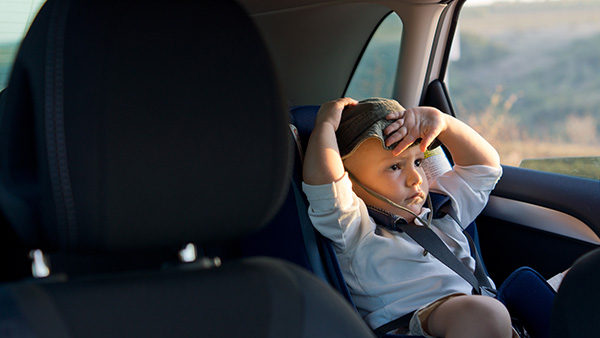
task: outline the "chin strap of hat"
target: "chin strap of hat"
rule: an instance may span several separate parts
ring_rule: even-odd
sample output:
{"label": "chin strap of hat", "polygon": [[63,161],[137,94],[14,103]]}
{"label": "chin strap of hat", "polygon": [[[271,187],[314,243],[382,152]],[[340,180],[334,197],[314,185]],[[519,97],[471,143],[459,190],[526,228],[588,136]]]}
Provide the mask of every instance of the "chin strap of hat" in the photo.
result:
{"label": "chin strap of hat", "polygon": [[[427,221],[425,221],[418,215],[411,210],[405,207],[398,204],[382,195],[367,187],[358,180],[351,172],[347,170],[350,179],[368,193],[374,197],[389,204],[394,207],[404,211],[410,214],[416,218],[422,224],[429,227],[431,223],[433,215],[433,212],[429,212]],[[432,201],[428,193],[427,198],[428,208],[433,211]]]}

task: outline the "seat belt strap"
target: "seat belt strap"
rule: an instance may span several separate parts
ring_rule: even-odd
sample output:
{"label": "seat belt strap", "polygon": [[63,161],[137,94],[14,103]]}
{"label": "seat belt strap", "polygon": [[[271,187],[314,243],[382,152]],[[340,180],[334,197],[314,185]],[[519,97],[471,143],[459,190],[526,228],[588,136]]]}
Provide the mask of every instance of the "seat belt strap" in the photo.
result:
{"label": "seat belt strap", "polygon": [[[464,228],[463,233],[468,241],[472,256],[475,260],[476,263],[475,270],[473,273],[479,282],[480,290],[488,295],[496,297],[496,291],[491,282],[484,268],[484,265],[479,251],[476,246],[474,241],[470,234]],[[459,220],[452,213],[439,210],[444,214],[449,215],[460,226]]]}
{"label": "seat belt strap", "polygon": [[474,274],[454,255],[432,229],[427,226],[419,226],[412,224],[405,223],[403,224],[397,224],[397,226],[426,250],[469,283],[474,289],[476,294],[480,294],[480,285],[478,280]]}
{"label": "seat belt strap", "polygon": [[[407,223],[403,218],[394,216],[381,209],[368,206],[370,216],[375,220],[377,224],[391,231],[400,231],[404,232],[428,252],[460,276],[472,286],[475,294],[482,294],[482,288],[485,288],[484,292],[489,295],[493,294],[493,290],[481,263],[476,256],[476,275],[455,256],[441,239],[428,226],[419,226]],[[470,246],[472,251],[479,255],[470,236],[468,236]]]}
{"label": "seat belt strap", "polygon": [[476,262],[476,265],[474,273],[475,276],[479,282],[480,288],[484,287],[495,292],[494,288],[484,268],[483,262],[480,254],[477,248],[473,239],[469,233],[465,231],[462,231],[468,240],[471,251]]}

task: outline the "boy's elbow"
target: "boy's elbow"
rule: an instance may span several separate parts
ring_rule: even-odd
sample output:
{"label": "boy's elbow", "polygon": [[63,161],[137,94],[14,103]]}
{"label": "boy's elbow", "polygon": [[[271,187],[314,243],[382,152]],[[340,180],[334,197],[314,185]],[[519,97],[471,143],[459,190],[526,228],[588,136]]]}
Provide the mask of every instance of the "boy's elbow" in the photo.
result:
{"label": "boy's elbow", "polygon": [[501,166],[501,159],[499,154],[497,150],[494,147],[494,165],[492,166],[500,168]]}
{"label": "boy's elbow", "polygon": [[499,168],[501,167],[501,160],[499,155],[497,151],[494,149],[493,153],[489,155],[489,163],[488,165],[492,167]]}

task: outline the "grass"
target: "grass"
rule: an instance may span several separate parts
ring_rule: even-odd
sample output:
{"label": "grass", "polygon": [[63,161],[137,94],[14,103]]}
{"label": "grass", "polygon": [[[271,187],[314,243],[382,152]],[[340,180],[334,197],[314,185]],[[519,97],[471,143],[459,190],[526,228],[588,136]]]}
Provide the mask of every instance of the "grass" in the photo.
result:
{"label": "grass", "polygon": [[[499,152],[503,164],[514,166],[522,165],[533,169],[557,172],[600,179],[600,93],[600,51],[597,46],[600,41],[600,0],[562,0],[530,3],[498,3],[490,6],[466,7],[462,10],[459,27],[462,40],[461,60],[450,65],[448,73],[448,85],[458,117],[465,121],[486,138]],[[529,161],[536,158],[544,160]]]}
{"label": "grass", "polygon": [[[541,142],[534,140],[528,140],[524,141],[520,140],[508,141],[500,141],[487,139],[496,149],[499,153],[504,164],[515,166],[519,166],[523,160],[534,159],[566,157],[600,157],[600,149],[594,145],[583,145],[559,143]],[[568,156],[564,154],[569,154]]]}
{"label": "grass", "polygon": [[521,167],[531,169],[551,172],[600,180],[600,157],[574,157],[570,158],[525,160],[521,163]]}

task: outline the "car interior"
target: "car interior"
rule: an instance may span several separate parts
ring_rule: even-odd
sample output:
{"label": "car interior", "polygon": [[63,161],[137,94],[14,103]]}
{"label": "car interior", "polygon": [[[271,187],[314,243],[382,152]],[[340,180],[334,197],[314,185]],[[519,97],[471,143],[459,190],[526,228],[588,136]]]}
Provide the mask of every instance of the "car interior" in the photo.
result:
{"label": "car interior", "polygon": [[[346,95],[354,73],[375,31],[389,15],[399,15],[403,25],[392,96],[406,107],[426,105],[457,116],[444,81],[450,50],[464,0],[398,0],[334,1],[300,0],[142,1],[46,0],[21,43],[6,89],[0,95],[0,259],[4,268],[0,274],[0,332],[7,337],[376,337],[353,305],[331,242],[314,230],[307,215],[308,203],[302,191],[302,159],[320,104]],[[552,334],[556,337],[594,336],[598,328],[593,316],[600,297],[594,287],[599,281],[600,183],[596,180],[503,165],[503,175],[471,231],[490,277],[499,285],[514,269],[529,265],[547,278],[570,268],[553,307]]]}

